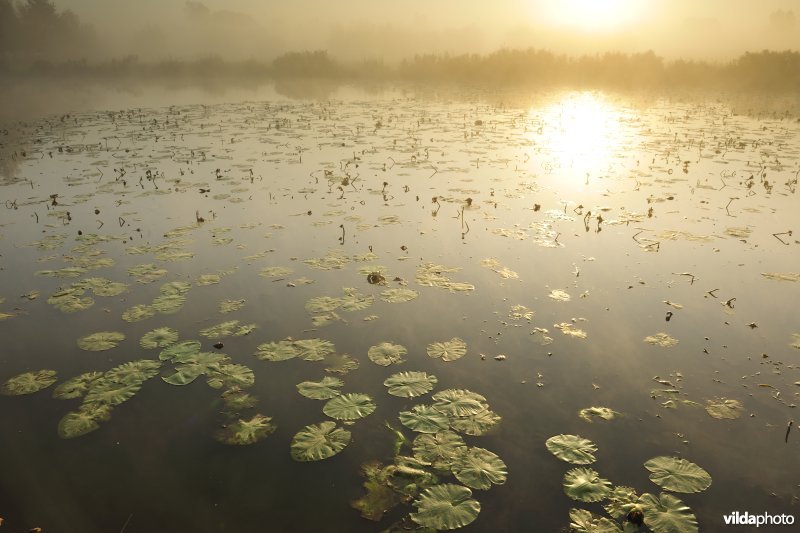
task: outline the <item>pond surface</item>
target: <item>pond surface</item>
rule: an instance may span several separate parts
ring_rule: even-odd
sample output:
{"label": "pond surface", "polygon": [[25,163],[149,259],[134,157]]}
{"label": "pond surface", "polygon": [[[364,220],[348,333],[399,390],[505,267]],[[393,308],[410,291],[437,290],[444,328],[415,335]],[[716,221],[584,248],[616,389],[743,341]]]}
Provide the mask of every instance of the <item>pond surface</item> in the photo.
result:
{"label": "pond surface", "polygon": [[[0,217],[0,380],[7,394],[0,397],[0,515],[12,532],[41,526],[45,532],[170,531],[377,531],[449,523],[470,531],[568,531],[572,508],[611,518],[603,504],[636,505],[639,495],[669,492],[692,510],[658,512],[641,499],[646,524],[661,532],[666,514],[687,530],[717,530],[731,511],[798,514],[800,437],[793,424],[800,391],[800,277],[797,182],[800,171],[800,120],[795,107],[761,113],[719,102],[623,97],[595,92],[547,93],[504,104],[480,94],[458,99],[439,93],[392,92],[304,102],[281,99],[83,112],[6,125]],[[591,440],[596,461],[561,461],[544,442],[562,433]],[[636,491],[623,497],[595,478],[587,492],[564,493],[565,473],[587,467],[614,486]],[[691,465],[655,484],[644,464],[655,457],[681,457]],[[399,465],[373,474],[366,519],[350,504],[365,495],[362,464]],[[452,509],[427,510],[439,484],[466,500]],[[420,450],[432,439],[457,441],[436,462]],[[406,397],[383,382],[401,372],[425,372],[398,376],[420,396]],[[322,401],[299,394],[297,384],[325,379],[331,387],[308,385]],[[302,431],[330,431],[314,448],[303,444]],[[686,488],[689,477],[703,486]]]}

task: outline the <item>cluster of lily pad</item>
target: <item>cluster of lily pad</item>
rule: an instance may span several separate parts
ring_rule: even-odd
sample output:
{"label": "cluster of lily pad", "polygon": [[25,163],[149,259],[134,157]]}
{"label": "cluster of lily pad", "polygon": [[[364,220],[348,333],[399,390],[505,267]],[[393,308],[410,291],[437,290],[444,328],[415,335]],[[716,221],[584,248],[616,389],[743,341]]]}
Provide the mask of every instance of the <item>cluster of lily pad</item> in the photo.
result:
{"label": "cluster of lily pad", "polygon": [[[571,530],[580,533],[591,533],[636,532],[645,527],[654,533],[698,532],[698,523],[690,508],[670,492],[681,493],[697,493],[705,490],[712,484],[711,476],[702,468],[686,459],[668,456],[657,456],[645,462],[644,466],[650,473],[650,480],[665,491],[658,496],[647,493],[639,495],[634,489],[624,486],[614,486],[591,468],[579,466],[568,471],[565,475],[563,485],[565,495],[574,500],[589,503],[604,502],[603,507],[610,517],[599,517],[584,509],[574,509],[570,510]],[[562,434],[551,437],[545,442],[547,449],[556,457],[566,462],[577,465],[589,465],[596,461],[597,447],[593,442],[577,435]]]}
{"label": "cluster of lily pad", "polygon": [[71,313],[84,310],[94,305],[94,301],[91,297],[85,296],[86,290],[90,291],[96,296],[108,297],[120,295],[128,290],[128,286],[124,283],[114,282],[105,278],[98,277],[84,279],[69,286],[60,288],[48,298],[48,303],[65,313]]}

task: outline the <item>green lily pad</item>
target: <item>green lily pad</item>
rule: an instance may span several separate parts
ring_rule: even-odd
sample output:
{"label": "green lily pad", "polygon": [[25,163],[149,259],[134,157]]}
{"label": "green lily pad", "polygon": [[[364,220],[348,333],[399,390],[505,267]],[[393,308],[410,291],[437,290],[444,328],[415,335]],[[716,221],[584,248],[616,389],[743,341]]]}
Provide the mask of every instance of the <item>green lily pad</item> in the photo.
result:
{"label": "green lily pad", "polygon": [[154,299],[151,305],[154,310],[162,314],[174,314],[180,311],[183,307],[186,301],[186,296],[182,294],[162,294]]}
{"label": "green lily pad", "polygon": [[342,380],[337,378],[326,376],[320,382],[308,381],[302,382],[297,385],[298,392],[307,398],[317,400],[327,400],[335,397],[342,393],[338,390],[345,384]]}
{"label": "green lily pad", "polygon": [[403,411],[399,413],[399,419],[402,424],[412,430],[422,433],[436,433],[440,431],[448,429],[449,423],[447,416],[440,411],[429,405],[416,405],[409,411]]}
{"label": "green lily pad", "polygon": [[390,288],[381,292],[379,296],[382,301],[389,303],[404,303],[415,299],[420,295],[417,291],[405,288]]}
{"label": "green lily pad", "polygon": [[210,370],[206,373],[207,377],[207,383],[211,388],[218,389],[224,388],[228,389],[233,388],[241,389],[250,387],[255,383],[255,377],[253,371],[249,368],[243,365],[235,364],[222,364],[215,368]]}
{"label": "green lily pad", "polygon": [[403,501],[402,497],[390,484],[390,476],[386,471],[391,467],[381,468],[379,464],[370,463],[362,466],[362,471],[367,479],[363,484],[367,492],[364,496],[351,502],[351,506],[360,512],[362,517],[376,522],[381,520],[385,513]]}
{"label": "green lily pad", "polygon": [[451,469],[455,477],[462,483],[470,488],[487,490],[494,484],[504,484],[507,477],[507,467],[500,457],[488,450],[477,447],[471,447],[456,457],[452,463]]}
{"label": "green lily pad", "polygon": [[376,409],[376,405],[368,395],[357,393],[351,393],[349,394],[339,395],[329,400],[323,408],[323,412],[330,417],[341,420],[354,420],[366,417]]}
{"label": "green lily pad", "polygon": [[611,490],[611,483],[607,480],[599,477],[598,473],[592,469],[579,467],[570,470],[565,474],[563,486],[565,494],[572,499],[585,502],[598,502],[603,500],[607,497]]}
{"label": "green lily pad", "polygon": [[273,266],[271,267],[267,267],[263,269],[259,272],[259,276],[267,278],[280,278],[289,275],[294,271],[291,268],[278,266]]}
{"label": "green lily pad", "polygon": [[162,284],[159,290],[160,294],[165,296],[170,295],[185,295],[191,288],[191,284],[187,282],[183,281],[175,281]]}
{"label": "green lily pad", "polygon": [[128,290],[128,285],[123,283],[113,282],[105,278],[97,277],[93,278],[88,278],[82,281],[81,283],[92,290],[92,291],[96,296],[109,297],[120,295]]}
{"label": "green lily pad", "polygon": [[426,489],[413,504],[418,512],[410,514],[411,519],[420,525],[438,530],[450,530],[465,526],[473,522],[479,514],[481,507],[479,502],[471,498],[472,494],[471,490],[463,486],[452,484],[440,484]]}
{"label": "green lily pad", "polygon": [[149,379],[157,375],[161,366],[161,362],[156,360],[146,359],[133,361],[121,364],[105,373],[102,379],[122,384],[140,384]]}
{"label": "green lily pad", "polygon": [[55,388],[53,392],[53,398],[58,399],[72,399],[82,397],[88,390],[91,384],[104,375],[100,372],[88,372],[72,378],[62,383]]}
{"label": "green lily pad", "polygon": [[222,314],[238,311],[243,307],[245,303],[245,299],[240,299],[238,300],[223,300],[219,305],[219,310]]}
{"label": "green lily pad", "polygon": [[622,528],[615,522],[604,517],[597,517],[587,510],[579,509],[571,509],[569,514],[571,523],[570,524],[571,531],[578,533],[623,533]]}
{"label": "green lily pad", "polygon": [[370,347],[368,351],[368,356],[371,361],[380,366],[388,366],[392,364],[398,364],[404,362],[404,357],[407,353],[407,349],[401,345],[388,342],[384,342],[377,345]]}
{"label": "green lily pad", "polygon": [[169,376],[162,377],[163,381],[173,385],[183,386],[191,383],[198,377],[209,373],[219,369],[221,365],[226,363],[230,360],[227,355],[221,353],[207,352],[200,352],[191,356],[183,358],[177,367],[175,373]]}
{"label": "green lily pad", "polygon": [[579,416],[584,420],[591,423],[596,419],[611,420],[615,418],[619,413],[607,407],[602,407],[595,406],[586,408],[579,411]]}
{"label": "green lily pad", "polygon": [[163,361],[172,361],[181,362],[185,359],[200,353],[201,347],[201,343],[196,340],[188,340],[173,344],[160,351],[159,359]]}
{"label": "green lily pad", "polygon": [[342,310],[349,312],[364,310],[372,305],[374,301],[374,297],[371,295],[363,295],[354,288],[345,288],[343,291],[346,295],[340,299],[340,306]]}
{"label": "green lily pad", "polygon": [[622,486],[615,486],[607,497],[607,502],[603,506],[607,513],[615,519],[623,519],[627,517],[630,512],[636,508],[640,508],[638,502],[639,496],[633,488]]}
{"label": "green lily pad", "polygon": [[326,421],[319,424],[314,424],[306,426],[293,437],[291,444],[291,457],[296,461],[302,462],[323,460],[331,457],[339,453],[350,443],[351,433],[341,428],[337,428],[335,422]]}
{"label": "green lily pad", "polygon": [[722,398],[717,398],[713,400],[707,400],[707,405],[705,408],[708,414],[714,418],[719,419],[736,419],[740,417],[743,411],[743,406],[738,400]]}
{"label": "green lily pad", "polygon": [[142,283],[151,283],[161,278],[167,274],[167,270],[157,267],[153,264],[143,264],[128,269],[128,274],[139,282]]}
{"label": "green lily pad", "polygon": [[172,328],[166,327],[161,327],[147,333],[141,338],[139,343],[141,347],[146,349],[163,348],[175,343],[178,338],[178,332]]}
{"label": "green lily pad", "polygon": [[127,322],[137,322],[142,321],[155,315],[157,311],[150,305],[136,305],[124,311],[121,318]]}
{"label": "green lily pad", "polygon": [[589,440],[576,435],[570,435],[562,434],[548,438],[545,444],[548,450],[554,455],[560,459],[569,463],[583,465],[594,463],[596,459],[593,453],[597,451],[597,447]]}
{"label": "green lily pad", "polygon": [[501,417],[488,408],[473,415],[454,419],[450,419],[450,427],[454,430],[469,435],[476,436],[480,436],[484,435],[488,432],[501,421]]}
{"label": "green lily pad", "polygon": [[7,380],[0,389],[0,393],[7,395],[23,395],[35,393],[48,387],[57,381],[56,371],[52,370],[38,370],[38,371],[22,373]]}
{"label": "green lily pad", "polygon": [[435,402],[433,407],[451,418],[458,418],[470,416],[486,410],[489,406],[486,402],[486,398],[481,395],[468,390],[458,389],[446,389],[435,394],[432,398]]}
{"label": "green lily pad", "polygon": [[258,359],[266,361],[283,361],[297,357],[298,352],[291,341],[283,341],[266,343],[258,345],[255,355]]}
{"label": "green lily pad", "polygon": [[98,332],[78,339],[77,344],[79,348],[89,351],[104,351],[116,347],[118,343],[125,339],[125,334],[118,332]]}
{"label": "green lily pad", "polygon": [[195,283],[196,286],[208,286],[218,284],[221,280],[221,276],[217,274],[202,274],[196,278]]}
{"label": "green lily pad", "polygon": [[643,342],[653,345],[663,347],[672,347],[678,344],[678,340],[663,332],[661,332],[654,335],[645,337]]}
{"label": "green lily pad", "polygon": [[462,437],[453,431],[448,430],[444,430],[433,434],[421,434],[416,437],[413,442],[413,452],[415,457],[420,460],[432,464],[436,469],[449,471],[457,457],[466,451],[467,447]]}
{"label": "green lily pad", "polygon": [[226,407],[228,410],[236,412],[253,407],[259,402],[255,397],[243,391],[235,389],[230,389],[223,392],[222,397]]}
{"label": "green lily pad", "polygon": [[307,361],[320,361],[330,354],[334,353],[335,347],[331,341],[315,338],[313,339],[303,339],[291,342],[293,347],[297,353],[297,357]]}
{"label": "green lily pad", "polygon": [[313,297],[305,304],[305,308],[309,313],[316,314],[320,314],[329,313],[337,309],[341,306],[341,299],[328,296]]}
{"label": "green lily pad", "polygon": [[713,483],[709,473],[694,463],[681,458],[665,456],[660,456],[651,459],[644,463],[645,468],[651,472],[650,479],[662,488],[673,492],[688,493],[700,492],[707,489]]}
{"label": "green lily pad", "polygon": [[81,408],[80,410],[67,413],[59,422],[58,427],[58,433],[61,438],[68,439],[81,436],[91,432],[99,428],[99,422],[107,420],[110,416],[110,408],[107,406],[101,406],[97,408]]}
{"label": "green lily pad", "polygon": [[388,389],[388,393],[394,396],[407,398],[411,398],[423,395],[431,391],[438,381],[437,377],[433,375],[429,375],[424,372],[412,371],[410,372],[402,372],[394,374],[385,380],[384,384]]}
{"label": "green lily pad", "polygon": [[117,406],[131,399],[141,388],[141,382],[127,383],[120,383],[105,379],[100,379],[92,384],[84,398],[84,404],[98,404],[108,406]]}
{"label": "green lily pad", "polygon": [[266,437],[275,431],[276,427],[272,422],[272,418],[259,414],[257,414],[248,420],[240,419],[233,423],[229,424],[215,435],[216,440],[231,445],[250,445]]}
{"label": "green lily pad", "polygon": [[449,341],[443,342],[436,342],[428,345],[427,350],[428,355],[433,358],[439,358],[446,362],[458,360],[466,354],[466,345],[464,341],[456,337]]}
{"label": "green lily pad", "polygon": [[644,523],[655,533],[696,533],[698,529],[698,524],[695,516],[689,508],[678,498],[667,493],[661,493],[659,497],[649,494],[643,494],[638,501],[644,512]]}
{"label": "green lily pad", "polygon": [[326,372],[338,374],[345,374],[351,371],[359,368],[359,364],[358,360],[347,354],[329,354],[324,360],[326,365],[325,370]]}
{"label": "green lily pad", "polygon": [[245,325],[236,320],[231,321],[227,321],[204,329],[200,331],[200,335],[209,338],[222,338],[230,336],[240,337],[250,334],[257,326],[254,324]]}

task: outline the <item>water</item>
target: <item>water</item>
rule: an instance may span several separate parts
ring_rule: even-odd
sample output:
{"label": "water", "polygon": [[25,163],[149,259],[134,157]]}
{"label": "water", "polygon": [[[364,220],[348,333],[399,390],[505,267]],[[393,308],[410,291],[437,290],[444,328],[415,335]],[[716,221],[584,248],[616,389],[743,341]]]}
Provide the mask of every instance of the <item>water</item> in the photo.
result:
{"label": "water", "polygon": [[[438,376],[435,390],[468,389],[483,395],[502,421],[484,436],[465,436],[466,443],[493,451],[508,465],[507,483],[472,492],[482,511],[464,531],[554,531],[568,526],[571,507],[603,514],[601,504],[570,501],[561,488],[564,474],[573,467],[547,452],[545,440],[559,434],[579,434],[598,445],[596,470],[614,484],[659,494],[642,463],[655,456],[678,455],[703,467],[714,478],[710,489],[696,494],[675,494],[691,507],[702,529],[715,530],[731,511],[797,512],[798,434],[784,438],[798,398],[796,282],[770,279],[762,273],[797,274],[797,186],[800,123],[793,104],[760,112],[757,99],[736,102],[566,91],[499,100],[479,91],[463,94],[405,88],[373,93],[339,91],[321,100],[290,100],[275,94],[223,95],[183,100],[176,94],[172,107],[149,107],[143,96],[9,126],[4,149],[0,248],[2,277],[0,334],[3,340],[0,381],[31,370],[55,369],[60,382],[84,372],[108,370],[129,360],[158,358],[160,349],[143,349],[138,339],[162,325],[176,329],[182,340],[199,339],[208,352],[218,340],[231,360],[254,370],[257,406],[238,415],[265,414],[278,426],[274,433],[250,446],[227,446],[213,437],[228,420],[220,393],[200,378],[183,388],[152,378],[96,430],[71,440],[58,438],[58,421],[81,400],[54,400],[47,391],[1,399],[0,514],[13,530],[40,526],[46,531],[373,531],[385,529],[414,510],[410,503],[397,506],[378,523],[361,518],[349,503],[363,495],[360,466],[367,461],[391,462],[395,451],[385,420],[416,437],[396,420],[399,412],[430,401],[430,394],[411,400],[388,395],[382,381],[396,372],[417,370]],[[373,414],[344,427],[353,434],[350,445],[330,459],[299,464],[288,453],[293,436],[306,425],[328,420],[319,402],[298,395],[295,384],[328,376],[325,362],[257,360],[258,345],[287,338],[324,338],[360,362],[358,369],[341,376],[344,392],[368,393],[378,406]],[[94,306],[66,314],[47,302],[59,288],[96,275],[130,285],[127,292],[114,297],[93,296]],[[315,328],[305,303],[317,296],[340,297],[345,286],[374,297],[372,305]],[[193,283],[181,311],[130,323],[120,317],[130,306],[150,304],[169,280]],[[446,275],[475,289],[456,291],[422,285],[415,279],[426,262],[461,269]],[[386,340],[406,346],[406,363],[383,368],[368,360],[367,349]],[[99,331],[121,331],[127,337],[114,349],[96,352],[78,349],[77,339]],[[430,358],[426,347],[455,337],[465,340],[468,353],[453,363]],[[257,326],[249,335],[204,339],[198,332],[228,319]],[[736,399],[744,406],[736,420],[713,419],[704,408],[714,398]],[[68,279],[35,274],[89,262],[98,256],[114,262]],[[138,283],[127,269],[149,262],[169,271],[155,283]],[[386,303],[379,298],[383,289],[402,286],[420,293],[409,303]],[[350,258],[340,269],[318,270],[303,261],[333,253]],[[620,413],[614,420],[587,422],[577,412],[602,405]],[[661,331],[680,341],[673,347],[652,346],[642,340]],[[243,309],[223,315],[217,305],[224,299],[245,299]],[[380,265],[388,285],[370,285],[365,273]],[[258,275],[273,265],[292,269],[277,279]],[[514,304],[535,312],[531,320],[510,317]],[[196,286],[202,274],[219,274],[219,284]],[[29,244],[62,235],[51,250]],[[568,302],[549,297],[555,289],[571,295]],[[165,361],[159,375],[170,376],[175,365]],[[164,252],[190,253],[173,261]]]}

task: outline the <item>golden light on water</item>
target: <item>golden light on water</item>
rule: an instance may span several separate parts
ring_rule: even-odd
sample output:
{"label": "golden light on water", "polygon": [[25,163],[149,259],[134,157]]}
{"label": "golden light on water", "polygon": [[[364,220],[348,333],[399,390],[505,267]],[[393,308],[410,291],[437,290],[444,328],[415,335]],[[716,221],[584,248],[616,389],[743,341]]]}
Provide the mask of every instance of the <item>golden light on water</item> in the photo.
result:
{"label": "golden light on water", "polygon": [[541,127],[530,132],[530,137],[546,159],[549,171],[562,170],[582,183],[587,173],[594,176],[606,174],[616,158],[620,157],[625,142],[624,113],[623,109],[609,101],[599,93],[581,92],[583,93],[570,93],[530,118]]}

